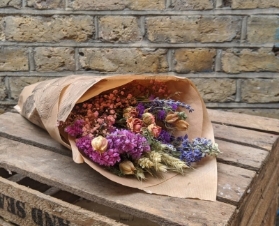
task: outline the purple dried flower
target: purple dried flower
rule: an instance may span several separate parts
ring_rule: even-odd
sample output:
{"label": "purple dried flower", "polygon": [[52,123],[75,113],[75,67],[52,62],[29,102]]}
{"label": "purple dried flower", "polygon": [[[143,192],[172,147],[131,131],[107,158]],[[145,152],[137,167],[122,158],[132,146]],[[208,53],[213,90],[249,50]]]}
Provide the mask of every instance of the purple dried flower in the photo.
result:
{"label": "purple dried flower", "polygon": [[98,151],[93,150],[91,143],[92,140],[93,139],[88,136],[84,136],[76,140],[76,144],[79,150],[81,151],[94,162],[104,166],[112,166],[116,164],[118,162],[120,162],[120,155],[117,149],[111,148],[112,144],[110,143],[109,142],[109,146],[106,152],[102,153],[96,152]]}
{"label": "purple dried flower", "polygon": [[158,112],[157,110],[157,115],[156,115],[158,120],[163,121],[164,121],[167,114],[165,110],[159,110]]}
{"label": "purple dried flower", "polygon": [[69,134],[70,136],[75,137],[81,136],[83,132],[82,129],[82,128],[84,124],[84,120],[76,120],[73,124],[68,126],[65,128],[65,132]]}
{"label": "purple dried flower", "polygon": [[150,147],[145,137],[144,137],[140,134],[135,134],[132,132],[128,130],[116,130],[116,131],[110,134],[106,137],[109,143],[109,146],[114,149],[119,150],[117,151],[121,154],[126,154],[134,160],[140,158],[143,152],[147,152],[150,151]]}
{"label": "purple dried flower", "polygon": [[136,107],[136,108],[138,112],[138,117],[141,118],[143,113],[144,113],[145,109],[145,107],[143,103],[139,103]]}
{"label": "purple dried flower", "polygon": [[161,132],[157,139],[163,143],[165,144],[169,144],[171,141],[171,135],[168,131],[164,130],[161,130]]}
{"label": "purple dried flower", "polygon": [[185,151],[181,152],[181,154],[180,159],[186,162],[188,164],[186,165],[191,165],[191,163],[200,161],[204,156],[202,152],[198,149],[196,149],[189,151]]}

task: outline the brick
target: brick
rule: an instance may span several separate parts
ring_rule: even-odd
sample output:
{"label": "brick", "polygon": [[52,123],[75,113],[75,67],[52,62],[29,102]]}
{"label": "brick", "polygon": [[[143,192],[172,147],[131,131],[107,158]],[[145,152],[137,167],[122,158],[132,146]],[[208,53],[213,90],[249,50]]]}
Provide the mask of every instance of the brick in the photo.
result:
{"label": "brick", "polygon": [[7,47],[4,47],[0,48],[0,71],[25,71],[29,70],[28,52],[26,48]]}
{"label": "brick", "polygon": [[241,84],[241,97],[243,102],[252,103],[264,103],[279,102],[279,91],[278,87],[279,83],[279,79],[246,79],[248,80],[243,80]]}
{"label": "brick", "polygon": [[24,87],[29,85],[32,84],[49,79],[51,79],[52,78],[45,77],[41,77],[37,76],[39,77],[17,77],[9,78],[9,83],[11,94],[11,98],[15,100],[18,100],[18,98],[21,92]]}
{"label": "brick", "polygon": [[196,86],[199,91],[205,102],[231,102],[235,100],[236,88],[236,81],[233,79],[206,79],[202,78],[200,79],[191,79]]}
{"label": "brick", "polygon": [[214,59],[216,54],[216,50],[214,49],[177,49],[179,50],[175,50],[174,58],[175,64],[175,71],[178,73],[201,72],[209,72],[213,70],[214,66]]}
{"label": "brick", "polygon": [[148,49],[126,48],[117,48],[113,49],[103,48],[102,49],[96,48],[84,49],[79,49],[80,59],[80,63],[82,68],[87,70],[91,70],[103,72],[131,73],[149,73],[168,72],[168,66],[166,54],[167,54],[167,50],[163,49]]}
{"label": "brick", "polygon": [[39,71],[62,71],[67,70],[74,71],[75,69],[74,48],[58,47],[59,48],[45,47],[39,47],[35,49],[34,59],[35,59],[36,70]]}
{"label": "brick", "polygon": [[252,72],[278,72],[279,70],[279,58],[275,56],[271,49],[267,48],[261,48],[261,49],[254,51],[256,50],[246,49],[241,50],[235,49],[230,49],[222,53],[222,70],[228,73]]}
{"label": "brick", "polygon": [[194,0],[173,0],[171,4],[171,8],[172,8],[175,10],[202,10],[213,9],[213,1],[211,0],[198,0],[200,1]]}
{"label": "brick", "polygon": [[99,38],[105,41],[114,42],[130,42],[142,40],[140,28],[136,17],[126,16],[104,16],[106,17],[101,17],[99,20]]}
{"label": "brick", "polygon": [[136,0],[105,0],[107,1],[99,0],[72,0],[69,5],[69,7],[73,8],[75,10],[122,10],[126,9],[135,10],[161,10],[165,9],[165,0],[151,0],[153,1],[140,0],[134,1]]}
{"label": "brick", "polygon": [[246,114],[260,116],[266,117],[279,119],[279,109],[262,109],[258,108],[246,109],[242,109],[236,108],[238,109],[224,109],[224,110],[237,113],[241,113]]}
{"label": "brick", "polygon": [[10,41],[31,42],[58,42],[64,40],[73,40],[79,42],[86,41],[91,38],[94,33],[94,24],[93,17],[89,16],[63,16],[43,17],[39,17],[26,16],[22,17],[16,16],[17,17],[8,16],[5,21],[6,23],[6,27],[5,32],[6,40]]}
{"label": "brick", "polygon": [[172,16],[168,17],[164,16],[159,16],[157,17],[148,17],[146,20],[147,36],[150,41],[155,42],[181,43],[190,42],[220,42],[231,41],[239,38],[240,31],[241,25],[241,21],[239,17],[225,16],[220,16],[216,17],[212,16],[207,16],[203,17],[197,16]]}
{"label": "brick", "polygon": [[22,2],[22,0],[1,0],[0,3],[0,8],[5,7],[21,8]]}
{"label": "brick", "polygon": [[7,92],[5,82],[4,77],[0,77],[0,100],[5,100],[3,99],[7,98]]}
{"label": "brick", "polygon": [[279,1],[277,0],[232,0],[232,8],[235,9],[247,9],[264,8],[279,7]]}
{"label": "brick", "polygon": [[29,7],[37,9],[50,9],[63,8],[65,5],[65,0],[43,0],[45,1],[39,0],[27,0],[26,4],[28,8]]}
{"label": "brick", "polygon": [[[252,16],[248,18],[247,29],[247,38],[248,42],[253,43],[265,43],[270,42],[272,43],[279,42],[279,16]],[[279,6],[279,2],[278,0],[278,4]]]}

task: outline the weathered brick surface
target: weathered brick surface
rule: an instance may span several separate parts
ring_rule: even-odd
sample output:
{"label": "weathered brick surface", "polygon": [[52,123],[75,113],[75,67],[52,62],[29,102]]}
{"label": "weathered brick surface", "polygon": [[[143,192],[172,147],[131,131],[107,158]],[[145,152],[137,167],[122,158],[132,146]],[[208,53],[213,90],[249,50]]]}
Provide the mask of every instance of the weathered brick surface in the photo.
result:
{"label": "weathered brick surface", "polygon": [[174,57],[175,71],[179,73],[198,72],[209,72],[213,70],[214,66],[214,58],[216,54],[216,50],[214,49],[179,49],[175,51]]}
{"label": "weathered brick surface", "polygon": [[34,56],[36,68],[37,71],[62,71],[67,70],[74,71],[75,69],[75,62],[74,55],[75,51],[74,48],[58,47],[59,48],[45,47],[39,47],[35,49],[35,51]]}
{"label": "weathered brick surface", "polygon": [[62,16],[44,17],[26,16],[22,17],[16,16],[9,16],[5,18],[6,25],[5,32],[6,40],[10,41],[33,42],[57,42],[63,40],[73,40],[79,42],[85,41],[91,38],[94,33],[94,26],[93,17],[89,16]]}
{"label": "weathered brick surface", "polygon": [[239,38],[241,21],[239,17],[225,16],[214,17],[212,16],[206,16],[202,17],[198,16],[172,16],[168,17],[162,16],[156,17],[150,17],[146,19],[147,35],[148,39],[153,42],[183,43],[192,42],[220,42],[231,41],[235,39]]}
{"label": "weathered brick surface", "polygon": [[[252,16],[248,18],[247,33],[247,38],[248,42],[253,43],[262,43],[273,42],[271,43],[279,42],[279,16]],[[279,0],[278,2],[278,7],[279,5]]]}
{"label": "weathered brick surface", "polygon": [[131,42],[138,41],[142,39],[139,23],[136,17],[128,16],[104,16],[106,17],[101,17],[99,20],[99,36],[103,41],[116,42]]}
{"label": "weathered brick surface", "polygon": [[264,8],[279,7],[279,1],[277,0],[232,0],[232,8],[235,9],[247,9],[260,8]]}
{"label": "weathered brick surface", "polygon": [[235,100],[236,86],[236,81],[233,79],[206,79],[203,78],[199,79],[191,79],[201,94],[205,102],[231,102]]}
{"label": "weathered brick surface", "polygon": [[109,0],[103,1],[105,0],[93,0],[87,1],[89,0],[71,0],[70,3],[69,7],[71,7],[75,10],[121,10],[125,9],[138,10],[161,10],[165,9],[165,0],[151,0],[153,1],[140,0],[134,1],[136,0]]}
{"label": "weathered brick surface", "polygon": [[243,80],[241,84],[241,97],[243,102],[254,103],[261,103],[278,102],[279,100],[279,88],[278,90],[279,84],[279,79],[246,79],[248,80]]}
{"label": "weathered brick surface", "polygon": [[4,78],[5,77],[0,77],[0,100],[4,100],[7,96],[7,92],[5,83]]}
{"label": "weathered brick surface", "polygon": [[36,9],[52,9],[61,8],[65,6],[65,0],[43,0],[45,1],[39,0],[27,0],[26,4],[28,7],[32,7]]}
{"label": "weathered brick surface", "polygon": [[213,1],[211,0],[198,0],[200,1],[194,0],[173,0],[171,4],[171,8],[173,8],[175,10],[198,10],[213,9]]}
{"label": "weathered brick surface", "polygon": [[266,117],[279,119],[279,109],[263,109],[259,108],[245,109],[241,109],[238,108],[234,109],[224,109],[224,110],[233,112],[246,114],[253,115],[261,116]]}
{"label": "weathered brick surface", "polygon": [[0,48],[0,71],[27,71],[29,68],[28,52],[26,48],[6,47],[2,47],[4,48]]}
{"label": "weathered brick surface", "polygon": [[8,7],[21,8],[22,2],[22,0],[1,0],[0,3],[0,8],[4,7]]}
{"label": "weathered brick surface", "polygon": [[276,55],[272,52],[271,48],[263,48],[256,51],[249,49],[237,50],[239,49],[230,49],[222,53],[222,70],[228,73],[251,72],[262,72],[266,71],[273,72],[278,72],[279,70],[279,58],[275,56]]}
{"label": "weathered brick surface", "polygon": [[86,49],[79,49],[81,67],[88,70],[88,69],[96,71],[105,72],[130,73],[150,73],[167,72],[168,68],[167,57],[166,58],[167,51],[163,49],[147,49],[125,48],[116,48],[112,49],[102,48],[90,48]]}
{"label": "weathered brick surface", "polygon": [[11,94],[11,98],[17,100],[21,92],[24,87],[29,85],[32,84],[49,79],[51,79],[52,78],[45,77],[41,77],[37,76],[39,77],[15,77],[9,78],[9,83]]}

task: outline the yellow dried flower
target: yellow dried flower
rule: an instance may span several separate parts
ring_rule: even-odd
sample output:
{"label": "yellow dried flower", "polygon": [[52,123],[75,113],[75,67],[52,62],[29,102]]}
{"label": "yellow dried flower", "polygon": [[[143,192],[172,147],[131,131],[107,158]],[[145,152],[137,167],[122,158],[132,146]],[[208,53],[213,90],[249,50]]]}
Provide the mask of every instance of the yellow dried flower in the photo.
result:
{"label": "yellow dried flower", "polygon": [[179,120],[179,117],[176,111],[175,113],[171,113],[166,116],[165,120],[166,122],[171,124],[172,123],[177,122],[175,121]]}
{"label": "yellow dried flower", "polygon": [[151,151],[149,155],[150,160],[156,164],[157,163],[161,162],[161,154],[157,152],[153,151]]}
{"label": "yellow dried flower", "polygon": [[138,165],[139,163],[140,167],[145,168],[151,168],[155,165],[154,164],[149,158],[143,157],[138,160]]}
{"label": "yellow dried flower", "polygon": [[130,175],[134,174],[134,172],[136,169],[134,165],[131,161],[125,160],[127,161],[124,161],[119,164],[119,168],[122,173],[126,175]]}
{"label": "yellow dried flower", "polygon": [[167,166],[164,165],[160,163],[159,163],[157,164],[156,165],[155,170],[158,171],[163,172],[167,172]]}
{"label": "yellow dried flower", "polygon": [[142,120],[145,125],[147,125],[154,124],[155,122],[155,118],[153,114],[147,112],[142,115]]}
{"label": "yellow dried flower", "polygon": [[170,154],[165,153],[161,153],[162,162],[174,169],[174,170],[178,172],[183,173],[183,169],[188,168],[190,168],[184,163],[186,162],[184,162],[179,159],[169,155]]}
{"label": "yellow dried flower", "polygon": [[91,142],[91,144],[94,150],[100,153],[104,153],[107,149],[108,144],[108,140],[105,138],[101,136],[97,136],[99,137],[95,137]]}
{"label": "yellow dried flower", "polygon": [[188,122],[187,122],[184,120],[179,120],[175,122],[174,125],[177,130],[183,131],[187,130],[189,125]]}

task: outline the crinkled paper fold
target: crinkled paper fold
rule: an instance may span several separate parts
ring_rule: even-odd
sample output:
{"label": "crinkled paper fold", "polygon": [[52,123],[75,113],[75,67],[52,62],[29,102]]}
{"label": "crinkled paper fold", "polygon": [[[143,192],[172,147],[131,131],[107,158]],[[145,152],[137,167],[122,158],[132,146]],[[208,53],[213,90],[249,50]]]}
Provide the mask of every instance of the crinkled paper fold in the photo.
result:
{"label": "crinkled paper fold", "polygon": [[121,75],[107,76],[93,76],[85,75],[81,76],[75,75],[59,78],[41,82],[25,87],[20,95],[18,104],[15,108],[26,118],[33,123],[47,130],[51,137],[72,151],[73,160],[77,163],[86,163],[95,170],[107,178],[117,183],[127,186],[140,189],[150,193],[182,198],[195,198],[216,201],[217,183],[217,168],[216,159],[211,157],[207,157],[197,164],[194,169],[189,169],[184,175],[180,175],[170,172],[164,174],[164,178],[155,178],[149,177],[144,181],[139,181],[133,178],[129,178],[119,177],[105,170],[101,167],[81,155],[76,146],[74,140],[66,136],[64,132],[59,130],[58,121],[65,121],[76,103],[80,103],[97,95],[104,91],[121,86],[136,80],[142,83],[148,82],[149,80],[154,79],[166,82],[169,89],[174,92],[180,92],[180,94],[176,99],[189,104],[194,109],[194,113],[188,113],[187,121],[190,125],[187,133],[190,139],[198,137],[205,137],[214,141],[213,129],[207,113],[206,108],[202,99],[193,83],[189,79],[180,77],[160,75],[153,76],[141,75],[126,76]]}

